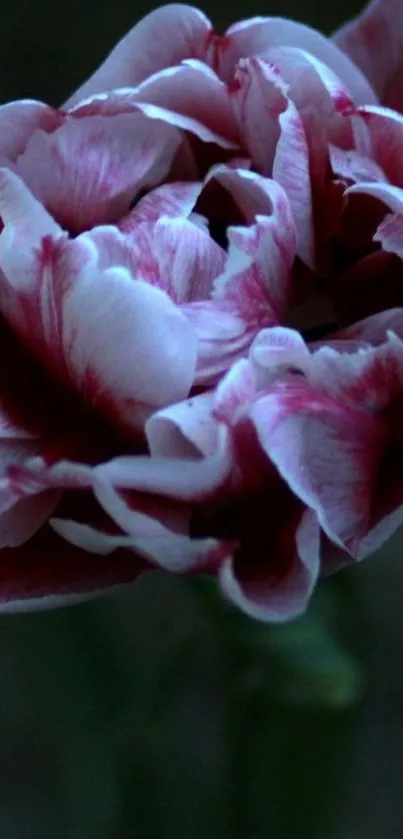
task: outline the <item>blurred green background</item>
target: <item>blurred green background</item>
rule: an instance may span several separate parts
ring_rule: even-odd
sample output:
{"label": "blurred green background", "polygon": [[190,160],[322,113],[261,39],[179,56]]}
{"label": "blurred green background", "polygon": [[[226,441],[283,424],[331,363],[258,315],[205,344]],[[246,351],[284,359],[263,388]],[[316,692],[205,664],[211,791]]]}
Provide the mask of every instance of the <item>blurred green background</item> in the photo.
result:
{"label": "blurred green background", "polygon": [[[129,590],[96,602],[47,614],[0,618],[0,839],[277,839],[401,839],[403,832],[403,635],[401,541],[399,534],[380,556],[321,585],[308,616],[285,627],[265,627],[234,613],[219,599],[212,585],[150,573]],[[58,5],[50,0],[17,0],[3,5],[1,23],[0,100],[30,96],[58,104],[91,72],[117,40],[151,6],[126,0],[100,0],[90,5],[77,0]],[[344,0],[338,4],[285,0],[266,6],[251,0],[232,4],[230,13],[211,1],[202,6],[221,29],[236,18],[267,13],[293,16],[328,32],[359,10],[360,3]]]}

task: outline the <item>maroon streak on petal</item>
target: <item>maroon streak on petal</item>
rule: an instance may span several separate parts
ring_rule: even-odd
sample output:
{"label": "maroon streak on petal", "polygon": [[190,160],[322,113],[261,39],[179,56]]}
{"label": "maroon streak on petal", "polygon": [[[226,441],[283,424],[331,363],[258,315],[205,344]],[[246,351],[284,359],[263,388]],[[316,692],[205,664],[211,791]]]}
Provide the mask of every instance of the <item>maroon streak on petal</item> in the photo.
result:
{"label": "maroon streak on petal", "polygon": [[312,202],[309,167],[309,153],[307,140],[302,122],[294,103],[287,95],[287,88],[275,66],[257,58],[240,60],[235,72],[237,86],[232,95],[232,104],[239,123],[244,144],[256,167],[261,174],[273,177],[286,191],[294,217],[298,234],[298,253],[307,264],[312,266],[314,255],[312,208]]}
{"label": "maroon streak on petal", "polygon": [[[39,238],[37,249],[27,247],[25,230],[32,213],[33,231],[40,220],[40,212],[36,216],[37,203],[15,176],[3,171],[3,182],[7,192],[0,195],[0,209],[5,227],[0,237],[0,266],[3,272],[0,284],[0,309],[24,342],[54,376],[75,389],[89,404],[98,408],[120,425],[136,429],[138,422],[137,407],[151,406],[159,407],[185,397],[193,381],[196,355],[196,337],[187,320],[164,292],[134,278],[127,269],[120,266],[104,269],[99,265],[97,249],[89,234],[84,234],[71,242],[64,236]],[[9,219],[10,205],[6,198],[8,194],[14,197],[16,206]]]}
{"label": "maroon streak on petal", "polygon": [[235,533],[239,532],[240,547],[234,559],[230,558],[223,563],[219,576],[222,589],[227,598],[252,617],[269,622],[281,622],[295,617],[305,610],[317,580],[319,571],[319,528],[315,515],[305,509],[279,480],[272,490],[234,506],[232,513]]}
{"label": "maroon streak on petal", "polygon": [[328,396],[322,389],[313,387],[308,382],[291,380],[272,388],[252,406],[251,414],[261,445],[293,492],[315,512],[323,529],[333,541],[356,555],[368,528],[378,469],[387,436],[387,428],[383,422],[353,404]]}

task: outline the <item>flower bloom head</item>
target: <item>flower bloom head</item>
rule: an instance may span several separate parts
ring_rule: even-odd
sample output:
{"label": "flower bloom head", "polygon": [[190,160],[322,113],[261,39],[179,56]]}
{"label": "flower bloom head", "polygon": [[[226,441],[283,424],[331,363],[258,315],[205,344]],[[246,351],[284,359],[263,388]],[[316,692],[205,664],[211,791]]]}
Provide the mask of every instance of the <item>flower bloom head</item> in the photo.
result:
{"label": "flower bloom head", "polygon": [[167,5],[148,15],[118,44],[100,68],[60,109],[29,99],[0,106],[0,344],[3,360],[0,373],[0,604],[2,611],[45,607],[74,601],[131,581],[148,568],[215,575],[225,595],[248,614],[267,621],[284,621],[304,611],[319,576],[367,556],[381,545],[403,520],[403,8],[399,0],[373,0],[362,15],[328,39],[303,24],[280,18],[256,18],[238,23],[219,36],[203,13],[186,5]]}

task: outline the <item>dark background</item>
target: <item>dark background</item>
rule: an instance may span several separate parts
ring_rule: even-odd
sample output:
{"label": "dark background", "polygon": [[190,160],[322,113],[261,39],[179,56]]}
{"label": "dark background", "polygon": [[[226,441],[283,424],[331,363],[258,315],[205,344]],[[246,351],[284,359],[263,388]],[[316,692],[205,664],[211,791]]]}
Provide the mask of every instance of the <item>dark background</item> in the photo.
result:
{"label": "dark background", "polygon": [[[376,559],[323,585],[306,619],[281,629],[268,629],[228,612],[210,588],[157,574],[145,578],[132,589],[99,602],[48,614],[0,618],[0,839],[258,839],[400,839],[403,835],[403,588],[401,534]],[[0,100],[33,96],[57,105],[86,78],[114,44],[150,7],[146,3],[104,0],[89,4],[74,0],[58,5],[48,0],[3,2],[0,35]],[[202,7],[221,30],[236,19],[263,13],[294,17],[328,32],[359,11],[359,2],[328,3],[287,0],[266,6],[254,1],[232,3],[230,14],[217,4],[205,2]]]}
{"label": "dark background", "polygon": [[[95,68],[115,43],[141,17],[153,8],[151,3],[125,0],[96,0],[90,3],[73,0],[63,3],[56,3],[51,0],[3,0],[1,18],[0,83],[0,100],[25,97],[42,98],[54,105],[64,100]],[[217,30],[222,31],[235,20],[256,15],[280,15],[296,18],[328,33],[338,26],[346,19],[355,15],[363,4],[355,0],[341,0],[337,3],[323,3],[318,0],[306,2],[299,0],[277,0],[267,5],[251,0],[228,3],[201,2],[200,7],[214,22]]]}

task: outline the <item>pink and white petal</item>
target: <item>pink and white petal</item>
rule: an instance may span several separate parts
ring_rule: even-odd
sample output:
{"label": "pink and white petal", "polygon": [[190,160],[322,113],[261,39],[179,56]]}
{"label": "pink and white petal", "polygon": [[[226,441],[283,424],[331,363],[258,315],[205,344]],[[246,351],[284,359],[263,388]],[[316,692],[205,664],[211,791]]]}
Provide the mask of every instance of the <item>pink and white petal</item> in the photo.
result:
{"label": "pink and white petal", "polygon": [[99,263],[104,268],[120,266],[128,269],[134,279],[143,281],[167,293],[171,300],[180,303],[209,298],[213,282],[221,273],[224,267],[226,256],[225,252],[210,236],[205,226],[198,226],[192,221],[182,217],[170,218],[164,215],[155,222],[143,222],[134,225],[129,233],[122,233],[115,228],[106,226],[96,228],[88,234],[84,234],[83,238],[94,243],[100,256]]}
{"label": "pink and white petal", "polygon": [[155,493],[169,499],[194,502],[210,497],[226,483],[232,466],[231,446],[227,428],[222,425],[217,429],[217,444],[214,450],[203,457],[176,457],[158,456],[119,457],[98,466],[94,471],[94,490],[97,500],[104,506],[103,499],[110,496],[105,496],[107,485],[119,489],[140,492]]}
{"label": "pink and white petal", "polygon": [[78,522],[54,519],[52,525],[56,532],[70,543],[88,552],[104,555],[108,555],[122,548],[133,552],[147,562],[162,569],[175,573],[202,571],[212,571],[231,553],[232,545],[212,538],[198,539],[191,539],[187,534],[173,531],[156,518],[134,509],[110,486],[105,485],[102,495],[104,505],[113,519],[117,522],[127,535],[119,536],[110,535]]}
{"label": "pink and white petal", "polygon": [[158,264],[159,286],[167,292],[172,300],[179,304],[205,300],[210,296],[214,282],[224,269],[227,254],[210,236],[207,229],[202,229],[192,222],[182,218],[160,218],[153,228],[148,255],[140,248],[139,271],[144,280],[148,281],[147,268],[152,256]]}
{"label": "pink and white petal", "polygon": [[209,300],[202,302],[196,302],[182,305],[181,310],[188,320],[197,337],[197,359],[194,385],[214,384],[220,376],[227,371],[236,360],[247,355],[257,327],[251,327],[241,314],[237,314],[234,307],[229,305],[224,301]]}
{"label": "pink and white petal", "polygon": [[388,408],[391,404],[403,391],[403,342],[392,332],[388,332],[385,340],[378,347],[362,346],[355,352],[340,352],[333,348],[324,346],[316,351],[312,358],[308,376],[310,383],[315,387],[319,387],[333,397],[366,409],[371,413],[380,413]]}
{"label": "pink and white petal", "polygon": [[258,333],[251,347],[250,356],[257,367],[257,372],[260,388],[267,387],[277,378],[286,372],[295,371],[308,375],[311,365],[311,354],[303,338],[297,331],[285,327],[275,326]]}
{"label": "pink and white petal", "polygon": [[153,73],[174,65],[187,58],[203,58],[203,53],[200,48],[211,29],[211,24],[207,17],[199,10],[190,6],[179,4],[169,4],[153,11],[140,21],[116,46],[101,66],[79,89],[68,101],[64,107],[71,107],[84,98],[97,93],[119,87],[137,85]]}
{"label": "pink and white petal", "polygon": [[[400,100],[400,110],[403,103],[401,95],[403,36],[403,9],[400,0],[372,0],[360,15],[340,28],[333,36],[335,43],[351,58],[355,65],[361,69],[382,101],[397,108]],[[394,94],[400,89],[400,96],[395,100]]]}
{"label": "pink and white petal", "polygon": [[24,152],[30,138],[35,131],[40,130],[51,132],[61,125],[64,119],[63,115],[53,108],[39,101],[26,99],[10,102],[0,106],[0,158],[8,158],[11,162],[15,162],[20,154]]}
{"label": "pink and white petal", "polygon": [[372,158],[363,155],[353,149],[346,151],[330,143],[329,152],[330,162],[333,172],[338,178],[355,183],[366,182],[387,182],[387,177],[384,171]]}
{"label": "pink and white petal", "polygon": [[151,455],[157,457],[194,457],[198,455],[209,456],[216,450],[218,442],[218,425],[212,414],[214,399],[214,394],[210,391],[156,412],[150,417],[145,426],[145,430],[149,448]]}
{"label": "pink and white petal", "polygon": [[189,132],[204,143],[213,143],[226,150],[238,150],[239,146],[237,142],[228,139],[220,133],[212,130],[203,123],[199,119],[176,112],[164,107],[139,101],[136,104],[136,108],[151,120],[157,120],[169,126]]}
{"label": "pink and white petal", "polygon": [[309,153],[304,129],[299,115],[293,103],[287,95],[287,88],[282,80],[276,67],[258,58],[242,59],[237,66],[232,87],[232,104],[239,123],[241,134],[245,146],[259,172],[265,176],[272,175],[275,181],[284,188],[289,198],[298,233],[298,253],[304,261],[311,265],[313,260],[313,237],[312,204],[309,167]]}
{"label": "pink and white petal", "polygon": [[236,424],[238,420],[245,416],[256,395],[257,385],[257,380],[254,368],[251,362],[246,359],[241,359],[233,365],[224,378],[219,382],[214,395],[214,417],[219,421],[231,426]]}
{"label": "pink and white petal", "polygon": [[297,254],[309,268],[313,268],[315,260],[315,243],[313,213],[313,201],[309,163],[309,152],[306,135],[303,124],[294,103],[289,98],[287,109],[278,117],[281,131],[274,159],[272,176],[274,180],[282,186],[288,197],[295,223],[297,235]]}
{"label": "pink and white petal", "polygon": [[[224,149],[232,150],[238,148],[238,144],[235,140],[226,138],[227,131],[223,134],[213,130],[199,118],[187,114],[184,107],[183,112],[174,110],[166,106],[147,101],[145,93],[138,93],[138,88],[118,88],[105,93],[101,93],[81,102],[69,112],[72,117],[81,118],[99,116],[110,118],[132,113],[141,113],[151,120],[156,120],[166,126],[188,132],[205,143],[214,143]],[[196,108],[189,108],[189,110],[196,110]]]}
{"label": "pink and white petal", "polygon": [[63,232],[60,227],[27,188],[16,174],[7,169],[0,168],[0,217],[3,223],[1,234],[3,243],[17,231],[21,237],[20,248],[24,239],[25,249],[40,245],[42,238],[49,235],[57,235]]}
{"label": "pink and white petal", "polygon": [[386,215],[376,232],[374,238],[375,241],[380,243],[384,251],[395,254],[403,259],[403,207],[402,212]]}
{"label": "pink and white petal", "polygon": [[223,37],[213,40],[210,49],[210,62],[221,77],[230,80],[236,62],[241,58],[257,55],[264,57],[268,50],[277,47],[292,47],[306,51],[333,71],[350,92],[357,104],[364,104],[376,102],[376,97],[367,79],[349,58],[331,41],[310,27],[281,17],[257,17],[237,23],[229,28]]}
{"label": "pink and white petal", "polygon": [[386,183],[366,182],[360,182],[350,187],[346,190],[345,195],[368,195],[382,202],[394,213],[403,213],[403,189]]}
{"label": "pink and white petal", "polygon": [[66,229],[75,233],[98,224],[115,222],[129,211],[132,201],[144,187],[151,187],[158,183],[168,172],[180,141],[179,134],[172,127],[147,119],[141,112],[108,117],[87,117],[79,119],[71,118],[51,134],[41,131],[35,132],[17,163],[17,171],[34,194]]}
{"label": "pink and white petal", "polygon": [[[261,552],[265,551],[265,557],[255,564],[253,556],[245,556],[243,562],[237,564],[231,557],[222,563],[219,577],[222,590],[228,599],[248,615],[259,620],[269,622],[281,622],[292,619],[305,611],[318,578],[320,538],[317,520],[312,512],[305,510],[296,525],[292,522],[283,524],[288,531],[287,545],[288,553],[284,553],[284,539],[280,537],[276,546],[276,533],[271,533],[270,541],[266,539],[260,548]],[[281,548],[277,554],[276,547]]]}
{"label": "pink and white petal", "polygon": [[[188,321],[165,293],[141,281],[136,282],[128,270],[121,267],[103,269],[98,266],[97,247],[86,234],[74,240],[45,238],[41,250],[25,254],[10,246],[10,237],[4,246],[3,237],[8,224],[0,237],[0,265],[5,274],[2,281],[6,291],[0,295],[0,307],[4,315],[36,356],[65,383],[69,383],[93,405],[104,409],[108,415],[131,426],[136,423],[136,406],[162,406],[186,397],[194,377],[196,358],[196,336]],[[20,231],[17,223],[12,230],[12,244],[17,241]]]}
{"label": "pink and white petal", "polygon": [[235,143],[239,143],[237,123],[233,114],[227,85],[205,64],[197,60],[189,59],[184,61],[179,65],[165,69],[149,77],[138,86],[136,94],[139,101],[163,107],[173,112],[193,118],[203,124],[216,134],[222,136]]}
{"label": "pink and white petal", "polygon": [[286,214],[286,209],[284,205],[284,191],[271,180],[247,169],[225,165],[217,165],[211,169],[205,181],[206,185],[215,180],[228,192],[248,225],[253,223],[257,215],[269,215],[274,212]]}
{"label": "pink and white petal", "polygon": [[368,530],[379,465],[386,441],[387,427],[380,419],[355,406],[333,398],[306,382],[291,379],[273,388],[252,406],[250,415],[262,447],[292,491],[305,504],[315,512],[322,528],[332,541],[357,556],[361,542]]}
{"label": "pink and white petal", "polygon": [[351,340],[355,341],[368,342],[373,345],[377,345],[382,343],[386,340],[388,332],[394,332],[399,338],[403,340],[403,307],[391,309],[375,314],[357,322],[337,332],[336,336],[348,341]]}
{"label": "pink and white petal", "polygon": [[254,165],[263,176],[268,177],[272,172],[275,153],[280,134],[279,116],[287,107],[287,88],[275,66],[255,57],[240,60],[235,69],[234,78],[229,87],[231,104],[239,129],[243,144]]}
{"label": "pink and white petal", "polygon": [[384,107],[369,106],[358,109],[358,115],[354,117],[353,124],[355,135],[355,143],[358,152],[372,158],[383,169],[391,183],[396,186],[403,187],[403,116],[395,111]]}
{"label": "pink and white petal", "polygon": [[179,182],[163,184],[142,197],[130,213],[119,222],[119,229],[125,233],[130,233],[140,222],[157,222],[163,215],[173,219],[177,217],[188,218],[192,214],[203,187],[201,182]]}
{"label": "pink and white petal", "polygon": [[238,314],[255,329],[275,324],[282,320],[290,304],[292,290],[291,279],[291,272],[296,250],[295,228],[288,202],[283,202],[286,213],[274,211],[272,216],[258,216],[254,224],[248,227],[232,227],[228,229],[229,248],[227,261],[223,274],[215,280],[213,295],[215,300],[224,302],[232,308],[233,312]]}
{"label": "pink and white petal", "polygon": [[189,323],[164,292],[141,281],[135,282],[125,269],[115,268],[104,272],[90,271],[78,278],[74,288],[64,301],[63,314],[63,348],[70,375],[75,387],[92,403],[97,403],[118,420],[131,425],[136,423],[136,404],[160,407],[186,397],[193,381],[196,361],[196,337]]}

